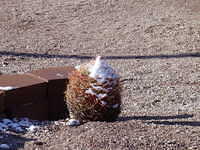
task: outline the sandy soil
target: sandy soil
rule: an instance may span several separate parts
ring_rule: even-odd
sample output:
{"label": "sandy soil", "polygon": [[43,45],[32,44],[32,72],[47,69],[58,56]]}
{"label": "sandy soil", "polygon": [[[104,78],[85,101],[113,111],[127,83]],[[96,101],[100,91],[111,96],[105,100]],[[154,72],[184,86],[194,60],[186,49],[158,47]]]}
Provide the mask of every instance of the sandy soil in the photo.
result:
{"label": "sandy soil", "polygon": [[72,128],[59,124],[46,125],[39,132],[22,134],[12,133],[1,135],[0,143],[7,143],[14,149],[33,149],[100,150],[104,150],[163,149],[179,150],[194,149],[199,149],[200,145],[200,26],[200,5],[199,0],[87,0],[8,0],[0,0],[0,71],[3,73],[19,73],[45,67],[51,66],[76,65],[87,61],[97,55],[105,56],[107,60],[119,73],[124,81],[123,84],[123,110],[118,121],[109,123],[105,122],[90,122],[80,126]]}

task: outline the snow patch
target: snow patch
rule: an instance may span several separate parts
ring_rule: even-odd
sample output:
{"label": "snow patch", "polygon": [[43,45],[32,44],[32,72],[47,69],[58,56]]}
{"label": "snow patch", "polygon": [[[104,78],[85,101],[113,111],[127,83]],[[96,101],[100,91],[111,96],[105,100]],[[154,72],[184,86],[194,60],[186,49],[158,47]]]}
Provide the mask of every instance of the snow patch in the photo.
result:
{"label": "snow patch", "polygon": [[86,94],[96,95],[96,93],[90,88],[85,91]]}
{"label": "snow patch", "polygon": [[102,101],[100,102],[104,105],[108,104],[106,103],[108,102]]}
{"label": "snow patch", "polygon": [[108,94],[103,94],[99,93],[101,94],[96,93],[90,88],[86,90],[85,93],[88,94],[95,95],[98,99],[102,99],[106,97],[107,95]]}
{"label": "snow patch", "polygon": [[0,144],[0,149],[10,149],[10,146],[7,144]]}
{"label": "snow patch", "polygon": [[22,118],[18,119],[14,118],[15,119],[10,120],[12,119],[2,119],[0,122],[0,131],[4,132],[10,130],[14,131],[15,132],[23,132],[28,131],[32,132],[36,130],[37,128],[38,130],[38,126],[34,124],[34,122],[33,121],[28,119],[29,118]]}
{"label": "snow patch", "polygon": [[89,76],[93,78],[96,78],[97,75],[102,63],[101,61],[101,57],[99,55],[96,59],[94,66],[90,69],[90,75]]}
{"label": "snow patch", "polygon": [[3,119],[2,122],[6,125],[13,123],[13,121],[9,119]]}
{"label": "snow patch", "polygon": [[101,87],[103,86],[99,86],[93,85],[91,83],[92,88],[96,90],[101,90],[105,92],[108,92],[108,89]]}
{"label": "snow patch", "polygon": [[75,69],[79,70],[80,69],[80,65],[76,66],[75,65]]}
{"label": "snow patch", "polygon": [[3,86],[5,87],[0,86],[0,90],[6,91],[16,89],[18,87],[7,86]]}
{"label": "snow patch", "polygon": [[64,77],[64,75],[63,74],[57,73],[56,76],[60,77]]}
{"label": "snow patch", "polygon": [[3,131],[7,130],[8,126],[2,123],[0,123],[0,131]]}
{"label": "snow patch", "polygon": [[17,123],[21,126],[24,127],[30,127],[32,124],[29,120],[28,118],[25,118],[21,120]]}
{"label": "snow patch", "polygon": [[34,125],[30,125],[30,127],[26,128],[29,132],[35,132],[39,127]]}
{"label": "snow patch", "polygon": [[90,72],[89,76],[96,79],[98,82],[102,83],[106,81],[108,79],[115,79],[119,78],[119,77],[118,73],[117,75],[114,69],[111,69],[113,68],[109,66],[105,61],[101,60],[101,56],[98,56],[95,61],[95,64],[93,66],[89,67],[89,72]]}
{"label": "snow patch", "polygon": [[108,95],[106,94],[99,94],[96,96],[100,99],[102,99],[106,97]]}
{"label": "snow patch", "polygon": [[80,121],[75,119],[70,119],[66,124],[66,125],[71,126],[76,126],[80,125]]}

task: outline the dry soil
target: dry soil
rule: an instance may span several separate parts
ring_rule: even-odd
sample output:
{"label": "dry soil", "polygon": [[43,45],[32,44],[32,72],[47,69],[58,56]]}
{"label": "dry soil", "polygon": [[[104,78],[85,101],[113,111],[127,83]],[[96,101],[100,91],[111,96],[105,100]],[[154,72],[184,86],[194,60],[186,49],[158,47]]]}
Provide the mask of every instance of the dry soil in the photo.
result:
{"label": "dry soil", "polygon": [[130,150],[149,149],[154,150],[169,149],[173,150],[200,149],[200,4],[199,0],[33,0],[0,0],[0,71],[3,73],[20,73],[28,71],[51,66],[76,65],[88,61],[96,55],[101,55],[118,71],[122,78],[123,82],[123,91],[122,96],[123,106],[123,110],[119,118],[116,122],[89,122],[77,127],[70,127],[63,125],[58,120],[58,125],[52,124],[48,125],[44,125],[40,131],[33,133],[18,134],[10,132],[0,139],[2,143],[7,143],[14,149],[43,149],[60,150],[64,149],[69,150]]}

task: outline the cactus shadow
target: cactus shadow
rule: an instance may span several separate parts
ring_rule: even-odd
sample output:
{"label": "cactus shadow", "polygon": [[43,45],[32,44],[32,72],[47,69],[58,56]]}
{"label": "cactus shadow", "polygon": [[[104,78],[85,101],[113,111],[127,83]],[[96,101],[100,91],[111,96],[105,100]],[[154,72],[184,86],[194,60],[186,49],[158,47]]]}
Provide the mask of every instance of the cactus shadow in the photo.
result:
{"label": "cactus shadow", "polygon": [[39,142],[35,139],[31,138],[27,138],[23,137],[20,135],[12,133],[0,133],[1,137],[4,137],[1,139],[1,143],[3,143],[7,145],[8,147],[9,145],[9,149],[19,149],[24,148],[26,142],[32,141],[36,143]]}
{"label": "cactus shadow", "polygon": [[191,114],[181,114],[179,115],[175,115],[161,116],[156,115],[158,116],[125,116],[125,117],[123,116],[119,117],[117,121],[120,122],[124,122],[132,120],[140,120],[145,121],[143,122],[149,124],[166,125],[172,125],[189,126],[193,126],[195,127],[200,126],[200,121],[184,121],[186,120],[182,121],[176,119],[188,119],[193,117],[195,115]]}

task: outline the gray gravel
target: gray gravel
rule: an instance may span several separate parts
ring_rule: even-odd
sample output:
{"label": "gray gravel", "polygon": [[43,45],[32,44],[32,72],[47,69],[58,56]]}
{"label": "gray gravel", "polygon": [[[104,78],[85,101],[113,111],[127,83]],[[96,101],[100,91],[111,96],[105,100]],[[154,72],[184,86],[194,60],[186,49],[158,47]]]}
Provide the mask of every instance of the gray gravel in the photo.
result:
{"label": "gray gravel", "polygon": [[118,121],[110,123],[102,122],[90,122],[75,128],[71,128],[61,124],[58,125],[52,124],[47,125],[36,134],[18,134],[14,133],[6,134],[8,140],[3,143],[12,145],[13,139],[20,142],[12,147],[20,149],[63,149],[112,150],[153,149],[199,149],[200,145],[200,53],[200,4],[198,0],[139,0],[56,0],[36,1],[26,0],[17,1],[15,0],[0,0],[0,72],[5,73],[20,73],[41,68],[52,66],[75,65],[88,61],[96,55],[103,55],[107,60],[119,73],[123,80],[123,91],[122,95],[123,99],[123,111]]}

